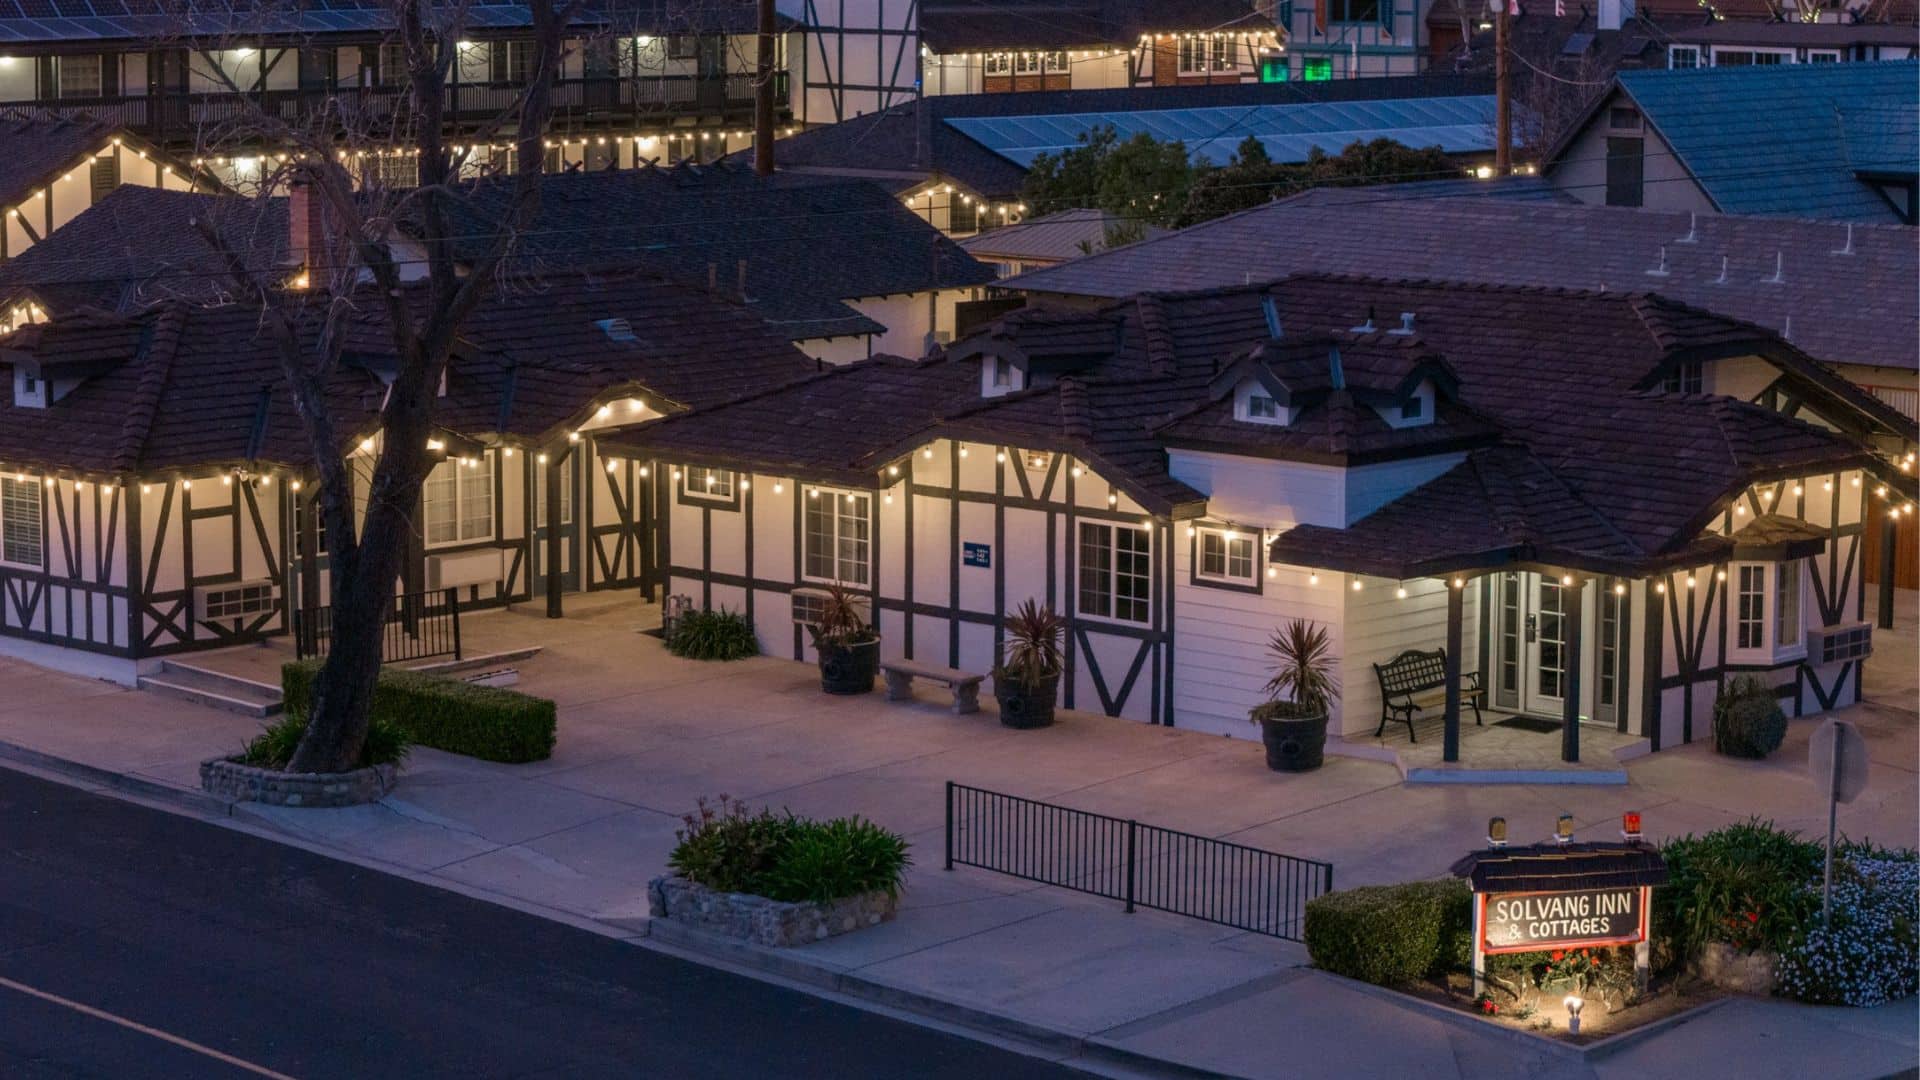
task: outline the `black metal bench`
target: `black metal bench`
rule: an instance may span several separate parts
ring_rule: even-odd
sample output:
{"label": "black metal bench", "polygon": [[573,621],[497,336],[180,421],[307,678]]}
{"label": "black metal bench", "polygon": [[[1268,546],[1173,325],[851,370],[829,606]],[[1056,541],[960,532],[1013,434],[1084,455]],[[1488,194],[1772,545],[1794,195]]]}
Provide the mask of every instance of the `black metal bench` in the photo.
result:
{"label": "black metal bench", "polygon": [[[1413,722],[1414,714],[1432,705],[1444,705],[1446,681],[1446,655],[1444,650],[1405,650],[1385,664],[1372,664],[1380,686],[1383,704],[1382,719],[1375,733],[1378,738],[1396,713],[1407,724],[1410,742],[1417,742]],[[1460,677],[1460,699],[1473,708],[1476,725],[1482,724],[1481,705],[1485,695],[1478,672],[1462,671]]]}

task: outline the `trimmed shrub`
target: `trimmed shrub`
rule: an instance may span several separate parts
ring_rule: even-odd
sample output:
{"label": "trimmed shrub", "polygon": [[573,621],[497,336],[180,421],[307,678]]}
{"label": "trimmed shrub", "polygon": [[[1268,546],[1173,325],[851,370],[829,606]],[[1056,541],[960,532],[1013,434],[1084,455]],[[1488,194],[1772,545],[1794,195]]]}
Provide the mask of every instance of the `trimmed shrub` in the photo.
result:
{"label": "trimmed shrub", "polygon": [[[242,764],[284,772],[306,730],[306,716],[289,713],[263,728],[262,733],[247,742],[237,760]],[[403,764],[409,750],[408,733],[389,720],[376,717],[371,722],[360,756],[359,767]]]}
{"label": "trimmed shrub", "polygon": [[1655,950],[1670,962],[1685,962],[1707,943],[1723,942],[1748,951],[1761,950],[1778,953],[1799,937],[1809,918],[1817,920],[1818,895],[1809,904],[1803,886],[1821,876],[1824,858],[1822,845],[1801,839],[1799,835],[1757,818],[1695,837],[1690,835],[1670,841],[1661,848],[1669,872],[1668,884],[1654,890],[1653,928],[1656,936],[1671,938],[1671,950]]}
{"label": "trimmed shrub", "polygon": [[1780,747],[1787,729],[1787,719],[1772,688],[1756,677],[1736,676],[1723,687],[1714,704],[1714,747],[1717,752],[1739,758],[1762,759]]}
{"label": "trimmed shrub", "polygon": [[759,655],[761,651],[753,626],[742,613],[722,610],[689,611],[677,618],[672,633],[665,639],[668,650],[675,655],[691,659],[728,661]]}
{"label": "trimmed shrub", "polygon": [[[520,763],[546,759],[554,747],[557,720],[554,702],[507,689],[480,686],[453,679],[394,668],[381,669],[372,706],[373,723],[388,723],[403,731],[412,743],[495,762]],[[320,660],[288,662],[282,669],[284,706],[289,717],[305,718]]]}
{"label": "trimmed shrub", "polygon": [[877,890],[896,896],[905,870],[911,863],[906,839],[859,817],[817,821],[767,809],[751,812],[743,802],[722,795],[713,803],[700,798],[696,812],[683,816],[684,827],[676,832],[678,842],[667,862],[675,874],[719,891],[747,893],[779,901],[824,903]]}
{"label": "trimmed shrub", "polygon": [[1303,938],[1315,965],[1325,970],[1382,986],[1399,985],[1466,964],[1470,949],[1470,889],[1462,879],[1446,879],[1381,886],[1370,886],[1328,894],[1307,903]]}

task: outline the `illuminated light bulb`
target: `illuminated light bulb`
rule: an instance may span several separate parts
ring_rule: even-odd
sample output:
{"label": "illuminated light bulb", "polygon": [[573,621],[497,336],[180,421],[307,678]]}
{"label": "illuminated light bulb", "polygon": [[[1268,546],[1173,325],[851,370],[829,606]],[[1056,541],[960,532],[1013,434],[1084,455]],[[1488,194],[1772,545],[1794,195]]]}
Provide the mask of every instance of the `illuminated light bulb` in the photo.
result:
{"label": "illuminated light bulb", "polygon": [[1760,498],[1763,503],[1771,500],[1773,493],[1771,489],[1769,489],[1760,491]]}
{"label": "illuminated light bulb", "polygon": [[290,483],[290,489],[297,492],[301,490],[302,486],[302,481],[296,479]]}
{"label": "illuminated light bulb", "polygon": [[1830,492],[1832,489],[1832,484],[1831,480],[1824,480],[1822,486],[1824,491]]}
{"label": "illuminated light bulb", "polygon": [[1152,525],[1151,519],[1143,519],[1139,527],[1144,531],[1150,530]]}
{"label": "illuminated light bulb", "polygon": [[1746,512],[1744,505],[1736,504],[1734,510],[1735,516],[1743,516]]}
{"label": "illuminated light bulb", "polygon": [[1803,493],[1803,486],[1799,483],[1795,483],[1793,490],[1793,494],[1800,497]]}
{"label": "illuminated light bulb", "polygon": [[1660,594],[1665,594],[1667,590],[1666,582],[1663,580],[1656,583],[1655,588],[1656,592]]}
{"label": "illuminated light bulb", "polygon": [[1308,576],[1308,583],[1311,585],[1317,585],[1319,580],[1317,572],[1310,572]]}
{"label": "illuminated light bulb", "polygon": [[1118,498],[1116,493],[1110,493],[1108,497],[1109,505],[1117,505]]}
{"label": "illuminated light bulb", "polygon": [[643,478],[650,476],[650,467],[642,465],[638,470],[638,475]]}
{"label": "illuminated light bulb", "polygon": [[705,486],[710,489],[714,486],[715,478],[710,472],[705,479]]}
{"label": "illuminated light bulb", "polygon": [[996,462],[1001,463],[1005,463],[1006,457],[1004,451],[996,452]]}
{"label": "illuminated light bulb", "polygon": [[1273,579],[1277,577],[1277,568],[1270,566],[1266,570],[1266,575],[1269,579]]}
{"label": "illuminated light bulb", "polygon": [[232,475],[223,475],[222,478],[223,486],[231,486],[232,482]]}
{"label": "illuminated light bulb", "polygon": [[741,491],[747,491],[751,489],[751,482],[749,481],[743,480],[740,485]]}
{"label": "illuminated light bulb", "polygon": [[1723,569],[1716,571],[1716,580],[1723,582],[1726,580],[1726,573]]}
{"label": "illuminated light bulb", "polygon": [[923,449],[923,458],[930,460],[933,456],[933,450],[931,446]]}
{"label": "illuminated light bulb", "polygon": [[774,492],[777,494],[783,493],[784,486],[782,482],[776,481],[773,488]]}
{"label": "illuminated light bulb", "polygon": [[1352,590],[1356,592],[1361,591],[1363,587],[1362,581],[1357,577],[1352,581],[1351,586]]}
{"label": "illuminated light bulb", "polygon": [[606,464],[606,471],[611,474],[617,471],[620,463],[618,459],[609,459]]}
{"label": "illuminated light bulb", "polygon": [[677,480],[681,477],[681,471],[677,468],[671,469],[671,479]]}
{"label": "illuminated light bulb", "polygon": [[370,437],[363,439],[360,443],[360,448],[362,452],[371,452],[374,447],[374,440]]}
{"label": "illuminated light bulb", "polygon": [[958,447],[958,455],[962,458],[968,457],[969,453],[968,447],[963,444]]}
{"label": "illuminated light bulb", "polygon": [[543,465],[547,464],[549,459],[547,453],[539,453],[536,459],[538,464]]}
{"label": "illuminated light bulb", "polygon": [[[182,486],[183,490],[191,490],[192,484],[191,480],[182,480]],[[52,481],[50,480],[46,482],[48,486],[52,486]]]}
{"label": "illuminated light bulb", "polygon": [[1405,587],[1401,586],[1396,589],[1396,598],[1401,599],[1405,599],[1407,596],[1407,591]]}
{"label": "illuminated light bulb", "polygon": [[1186,528],[1186,536],[1190,538],[1194,537],[1196,533],[1196,529],[1191,525]]}
{"label": "illuminated light bulb", "polygon": [[1861,477],[1858,475],[1854,475],[1851,479],[1851,486],[1858,488],[1862,483]]}
{"label": "illuminated light bulb", "polygon": [[603,404],[596,410],[596,415],[600,418],[604,419],[610,416],[612,411],[610,405]]}
{"label": "illuminated light bulb", "polygon": [[884,502],[890,505],[893,501],[893,494],[889,492],[884,495]]}
{"label": "illuminated light bulb", "polygon": [[899,469],[897,465],[890,465],[888,468],[889,475],[894,476],[899,476]]}
{"label": "illuminated light bulb", "polygon": [[847,493],[845,496],[846,503],[851,504],[855,502],[855,495],[851,493]]}
{"label": "illuminated light bulb", "polygon": [[1071,475],[1077,478],[1083,476],[1083,468],[1077,465],[1072,468]]}
{"label": "illuminated light bulb", "polygon": [[1692,589],[1696,587],[1696,579],[1693,575],[1689,574],[1686,579],[1687,588]]}
{"label": "illuminated light bulb", "polygon": [[1617,583],[1614,587],[1614,593],[1617,595],[1624,595],[1628,592],[1627,587],[1624,583]]}
{"label": "illuminated light bulb", "polygon": [[570,443],[576,443],[580,440],[580,435],[578,431],[570,431],[567,436]]}
{"label": "illuminated light bulb", "polygon": [[636,413],[642,411],[646,406],[644,401],[636,398],[629,398],[626,403],[627,409],[630,413]]}
{"label": "illuminated light bulb", "polygon": [[1561,586],[1571,586],[1573,583],[1573,579],[1572,575],[1568,574],[1561,577]]}
{"label": "illuminated light bulb", "polygon": [[269,475],[264,475],[259,478],[260,485],[264,487],[270,487],[272,483],[272,477]]}
{"label": "illuminated light bulb", "polygon": [[1877,495],[1884,498],[1887,494],[1888,488],[1884,485],[1880,485],[1876,491]]}
{"label": "illuminated light bulb", "polygon": [[444,444],[441,440],[430,438],[426,440],[426,449],[430,451],[437,452],[444,449]]}
{"label": "illuminated light bulb", "polygon": [[819,492],[817,488],[811,488],[807,491],[810,498],[817,499],[819,495]]}
{"label": "illuminated light bulb", "polygon": [[511,459],[514,455],[514,449],[511,447],[504,447],[501,452],[504,459]]}

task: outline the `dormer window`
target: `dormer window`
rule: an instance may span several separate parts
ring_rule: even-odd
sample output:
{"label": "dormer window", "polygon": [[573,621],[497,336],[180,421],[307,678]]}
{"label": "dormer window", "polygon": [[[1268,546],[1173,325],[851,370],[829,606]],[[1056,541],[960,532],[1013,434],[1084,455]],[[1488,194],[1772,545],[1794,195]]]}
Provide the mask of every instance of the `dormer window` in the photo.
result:
{"label": "dormer window", "polygon": [[1401,420],[1408,421],[1421,419],[1424,415],[1424,400],[1416,395],[1402,404],[1401,409]]}
{"label": "dormer window", "polygon": [[1022,390],[1025,386],[1025,372],[1020,364],[1008,356],[990,355],[982,359],[981,393],[983,397],[996,397]]}
{"label": "dormer window", "polygon": [[1668,373],[1663,384],[1663,390],[1667,393],[1690,394],[1698,394],[1703,392],[1704,380],[1703,363],[1697,359],[1680,363]]}
{"label": "dormer window", "polygon": [[44,408],[48,405],[47,382],[38,377],[38,371],[23,365],[14,367],[14,403],[16,407]]}
{"label": "dormer window", "polygon": [[1236,419],[1246,422],[1282,426],[1291,422],[1290,408],[1279,401],[1269,389],[1258,381],[1249,378],[1236,388],[1234,396],[1234,414]]}
{"label": "dormer window", "polygon": [[1434,422],[1437,389],[1431,379],[1422,379],[1409,395],[1394,401],[1381,402],[1374,405],[1376,414],[1391,427],[1397,429],[1428,425]]}

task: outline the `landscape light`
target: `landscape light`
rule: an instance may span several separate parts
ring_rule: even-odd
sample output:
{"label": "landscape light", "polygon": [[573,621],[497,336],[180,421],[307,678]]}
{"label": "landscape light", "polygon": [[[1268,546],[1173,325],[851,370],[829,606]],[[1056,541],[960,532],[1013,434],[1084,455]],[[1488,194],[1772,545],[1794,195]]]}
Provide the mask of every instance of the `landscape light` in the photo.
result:
{"label": "landscape light", "polygon": [[1578,1034],[1580,1027],[1580,1017],[1584,1002],[1582,998],[1576,995],[1570,995],[1563,1000],[1569,1014],[1568,1027],[1569,1034]]}

